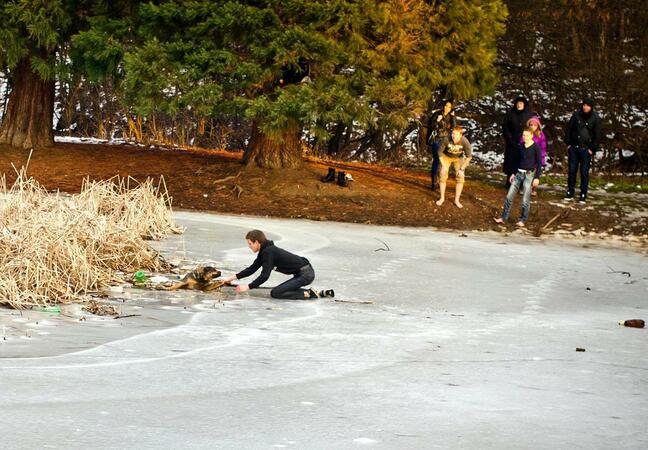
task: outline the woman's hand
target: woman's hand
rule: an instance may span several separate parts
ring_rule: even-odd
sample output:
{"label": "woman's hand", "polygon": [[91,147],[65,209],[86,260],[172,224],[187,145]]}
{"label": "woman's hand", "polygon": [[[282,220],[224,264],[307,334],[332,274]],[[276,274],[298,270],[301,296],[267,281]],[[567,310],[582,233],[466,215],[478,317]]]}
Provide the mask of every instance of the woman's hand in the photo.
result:
{"label": "woman's hand", "polygon": [[237,287],[236,285],[235,292],[238,293],[243,293],[249,291],[250,289],[248,285],[238,285]]}
{"label": "woman's hand", "polygon": [[237,279],[236,275],[231,275],[233,276],[228,277],[223,280],[224,282],[229,284],[230,283],[235,280],[237,280]]}

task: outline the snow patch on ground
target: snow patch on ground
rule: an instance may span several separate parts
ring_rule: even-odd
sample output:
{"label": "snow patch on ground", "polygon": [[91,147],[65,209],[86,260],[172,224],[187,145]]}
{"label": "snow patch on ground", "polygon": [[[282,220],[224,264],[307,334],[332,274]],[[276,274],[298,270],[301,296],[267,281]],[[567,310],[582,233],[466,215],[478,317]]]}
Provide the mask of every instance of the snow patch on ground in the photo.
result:
{"label": "snow patch on ground", "polygon": [[473,151],[473,157],[475,161],[488,170],[492,170],[501,168],[503,164],[504,156],[503,154],[493,151],[481,152]]}
{"label": "snow patch on ground", "polygon": [[1,123],[5,107],[5,95],[7,87],[7,83],[5,78],[5,74],[2,72],[0,72],[0,121]]}
{"label": "snow patch on ground", "polygon": [[96,144],[122,144],[126,142],[125,140],[121,139],[110,140],[94,138],[83,137],[65,136],[55,136],[55,142],[64,143],[73,143]]}
{"label": "snow patch on ground", "polygon": [[[146,147],[147,145],[140,143],[128,141],[124,139],[120,138],[112,139],[103,139],[86,137],[66,136],[55,136],[54,140],[58,143],[90,144],[126,145],[132,145],[140,147]],[[162,146],[150,145],[150,148],[159,148]],[[172,146],[175,147],[180,147],[178,146]]]}
{"label": "snow patch on ground", "polygon": [[487,152],[473,152],[473,159],[481,166],[489,170],[498,169],[504,164],[504,155],[491,150]]}

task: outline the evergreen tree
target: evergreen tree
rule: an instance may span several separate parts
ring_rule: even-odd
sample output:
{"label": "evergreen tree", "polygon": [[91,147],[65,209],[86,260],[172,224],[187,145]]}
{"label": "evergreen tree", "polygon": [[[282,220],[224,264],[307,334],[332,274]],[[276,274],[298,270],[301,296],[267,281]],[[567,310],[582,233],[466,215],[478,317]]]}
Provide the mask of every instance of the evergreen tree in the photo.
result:
{"label": "evergreen tree", "polygon": [[251,120],[252,129],[245,157],[248,163],[268,167],[296,166],[301,162],[301,136],[304,132],[326,140],[332,124],[356,125],[365,130],[398,130],[422,114],[435,90],[441,86],[463,97],[473,96],[492,88],[494,83],[495,36],[502,32],[506,11],[500,1],[452,1],[429,2],[418,0],[257,1],[253,2],[178,0],[141,5],[136,45],[127,50],[124,60],[126,96],[140,114],[147,115],[160,111],[172,114],[186,108],[211,116],[245,115]]}
{"label": "evergreen tree", "polygon": [[7,43],[0,53],[0,64],[9,66],[12,90],[0,137],[2,141],[21,146],[46,145],[52,142],[51,120],[55,79],[65,83],[73,74],[97,81],[109,75],[116,77],[123,102],[154,125],[158,115],[175,116],[190,111],[193,117],[226,120],[246,116],[252,125],[245,156],[247,163],[268,167],[297,166],[301,161],[302,136],[307,135],[325,142],[333,129],[354,128],[370,136],[396,135],[424,113],[426,106],[440,88],[465,98],[490,90],[496,78],[493,67],[495,37],[501,32],[506,11],[500,0],[455,0],[433,1],[413,0],[251,1],[163,0],[151,2],[126,1],[12,0],[1,3],[5,19],[0,28],[0,38]]}
{"label": "evergreen tree", "polygon": [[41,146],[53,144],[53,133],[51,129],[53,110],[55,59],[55,52],[61,29],[69,27],[69,16],[63,11],[60,2],[44,2],[8,1],[2,3],[1,12],[3,19],[0,29],[0,39],[4,44],[0,53],[0,61],[10,69],[11,93],[0,133],[0,142],[23,147]]}
{"label": "evergreen tree", "polygon": [[[102,23],[108,22],[113,18],[123,17],[133,11],[138,2],[129,1],[75,0],[9,0],[0,2],[0,13],[3,19],[0,23],[0,41],[4,43],[0,50],[0,65],[8,68],[11,91],[0,131],[0,143],[26,148],[47,146],[53,144],[52,124],[54,104],[55,83],[75,68],[69,52],[72,38],[79,32],[90,27],[93,20]],[[98,54],[93,57],[95,61],[104,57],[101,67],[114,66],[121,56],[113,54]],[[105,42],[101,48],[107,48]],[[87,66],[78,68],[91,69]]]}

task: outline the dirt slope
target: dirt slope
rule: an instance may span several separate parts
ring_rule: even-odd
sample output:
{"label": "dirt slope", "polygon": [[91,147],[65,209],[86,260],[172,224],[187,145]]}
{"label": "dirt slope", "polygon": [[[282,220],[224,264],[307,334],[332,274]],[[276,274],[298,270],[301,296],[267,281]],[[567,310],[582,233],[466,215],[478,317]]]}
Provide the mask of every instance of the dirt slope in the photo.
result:
{"label": "dirt slope", "polygon": [[[78,192],[84,178],[105,179],[116,175],[129,176],[139,180],[163,175],[176,208],[212,211],[233,214],[247,214],[380,224],[412,226],[434,226],[446,229],[469,230],[504,230],[491,221],[502,207],[505,191],[499,182],[490,181],[487,174],[472,167],[468,168],[466,185],[462,199],[465,208],[459,209],[452,204],[455,184],[450,180],[448,188],[448,200],[439,208],[435,203],[439,194],[430,190],[428,173],[356,163],[338,163],[309,159],[301,169],[279,170],[246,169],[240,162],[240,154],[198,149],[186,150],[173,150],[125,145],[59,144],[52,148],[33,151],[28,172],[50,190]],[[596,207],[596,194],[588,205],[564,204],[559,192],[544,190],[533,201],[527,233],[536,234],[561,228],[586,233],[592,231],[620,234],[646,235],[646,218],[635,219],[622,223],[617,212],[607,207]],[[15,176],[11,163],[18,167],[26,163],[30,152],[0,146],[0,169],[10,183]],[[356,180],[349,189],[319,182],[329,166],[350,172]],[[519,202],[515,203],[509,231],[519,211]],[[562,213],[550,226],[543,229],[546,223]]]}

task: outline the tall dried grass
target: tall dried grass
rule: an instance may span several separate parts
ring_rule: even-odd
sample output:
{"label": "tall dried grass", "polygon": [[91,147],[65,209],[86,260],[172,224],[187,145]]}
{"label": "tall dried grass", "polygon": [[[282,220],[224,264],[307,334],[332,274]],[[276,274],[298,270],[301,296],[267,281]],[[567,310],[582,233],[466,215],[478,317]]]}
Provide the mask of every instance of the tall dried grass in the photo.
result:
{"label": "tall dried grass", "polygon": [[50,194],[35,180],[27,176],[24,169],[19,171],[17,179],[8,190],[3,177],[0,181],[0,254],[0,303],[18,309],[57,303],[83,301],[87,293],[124,281],[115,274],[119,271],[127,273],[139,270],[161,271],[168,269],[168,265],[157,251],[146,243],[144,239],[159,239],[171,233],[182,232],[174,224],[167,190],[163,180],[156,186],[150,178],[140,184],[131,179],[116,178],[105,181],[85,181],[80,195]]}

